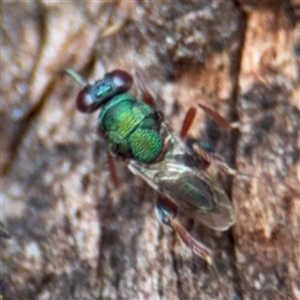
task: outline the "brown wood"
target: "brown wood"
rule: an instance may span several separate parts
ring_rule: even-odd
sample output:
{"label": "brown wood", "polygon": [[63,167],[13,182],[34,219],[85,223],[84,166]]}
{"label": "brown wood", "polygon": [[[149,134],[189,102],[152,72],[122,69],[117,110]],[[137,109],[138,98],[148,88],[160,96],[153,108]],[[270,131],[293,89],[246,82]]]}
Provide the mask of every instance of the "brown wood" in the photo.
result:
{"label": "brown wood", "polygon": [[[260,2],[227,0],[223,1],[168,2],[164,3],[132,1],[104,2],[6,2],[2,4],[1,83],[1,220],[11,235],[11,239],[1,239],[1,292],[4,299],[264,299],[299,299],[300,290],[299,273],[299,220],[300,216],[299,169],[300,88],[299,71],[300,44],[298,10],[295,1]],[[120,186],[117,190],[109,176],[104,140],[94,139],[97,115],[83,115],[75,110],[75,100],[80,86],[62,71],[71,66],[90,82],[117,67],[132,73],[136,67],[143,70],[147,88],[175,131],[179,133],[185,113],[192,106],[200,102],[211,107],[227,119],[241,123],[240,129],[226,132],[202,113],[198,113],[189,134],[195,138],[208,139],[229,164],[251,177],[224,178],[224,185],[232,198],[237,223],[227,232],[217,233],[187,219],[181,220],[193,237],[207,245],[215,252],[213,269],[183,245],[170,229],[160,226],[154,211],[157,194],[139,179],[133,176],[122,162],[116,162]]]}

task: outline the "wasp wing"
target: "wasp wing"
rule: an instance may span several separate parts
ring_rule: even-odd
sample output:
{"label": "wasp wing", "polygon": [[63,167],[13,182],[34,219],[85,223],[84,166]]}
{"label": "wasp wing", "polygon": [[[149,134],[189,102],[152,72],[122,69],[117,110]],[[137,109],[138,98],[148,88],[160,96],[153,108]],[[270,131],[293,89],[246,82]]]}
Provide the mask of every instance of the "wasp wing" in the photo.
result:
{"label": "wasp wing", "polygon": [[158,185],[158,189],[162,195],[166,196],[177,204],[178,210],[192,216],[208,227],[218,230],[226,230],[235,222],[232,206],[229,199],[224,190],[216,180],[205,171],[198,171],[191,169],[185,170],[185,171],[172,173],[167,171],[161,173],[157,173],[156,181]]}
{"label": "wasp wing", "polygon": [[231,203],[225,191],[215,179],[205,171],[198,170],[193,168],[184,166],[180,161],[175,162],[165,162],[149,166],[133,163],[129,165],[130,170],[135,174],[143,178],[151,186],[160,193],[174,202],[178,206],[178,210],[192,216],[208,227],[213,229],[222,231],[228,229],[235,221],[234,215]]}

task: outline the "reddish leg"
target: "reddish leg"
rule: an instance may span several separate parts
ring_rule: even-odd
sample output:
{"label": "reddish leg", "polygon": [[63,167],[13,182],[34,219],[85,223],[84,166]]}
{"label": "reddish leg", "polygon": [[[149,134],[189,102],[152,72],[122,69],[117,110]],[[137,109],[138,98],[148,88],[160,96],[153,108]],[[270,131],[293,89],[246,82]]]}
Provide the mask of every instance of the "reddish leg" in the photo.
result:
{"label": "reddish leg", "polygon": [[120,187],[119,186],[119,179],[116,170],[115,166],[114,161],[109,151],[106,146],[107,160],[108,158],[108,165],[111,177],[112,180],[116,188]]}
{"label": "reddish leg", "polygon": [[231,123],[217,113],[217,112],[205,105],[198,103],[197,105],[202,109],[215,121],[222,126],[228,129],[230,129],[238,127],[238,123]]}
{"label": "reddish leg", "polygon": [[[216,166],[224,172],[231,175],[235,175],[237,172],[236,170],[228,166],[228,165],[220,155],[213,153],[209,153],[199,146],[195,144],[193,146],[193,150],[199,154],[202,157],[210,164],[214,164]],[[217,112],[205,105],[201,104],[198,103],[198,106],[202,109],[216,122],[227,129],[230,129],[238,127],[238,123],[231,123],[217,113]]]}
{"label": "reddish leg", "polygon": [[191,126],[196,114],[196,109],[195,107],[191,107],[188,111],[185,116],[185,118],[182,125],[180,133],[180,136],[182,139],[186,137],[187,133]]}
{"label": "reddish leg", "polygon": [[144,102],[145,102],[149,105],[154,108],[155,106],[155,101],[151,94],[148,91],[144,83],[146,82],[146,81],[141,70],[137,68],[134,70],[136,82],[138,87],[142,93],[142,98]]}
{"label": "reddish leg", "polygon": [[[203,148],[196,144],[193,145],[193,150],[201,156],[207,163],[207,168],[210,164],[214,164],[224,172],[231,175],[236,175],[236,170],[229,167],[222,157],[217,154],[213,153],[209,153],[203,149]],[[237,123],[231,123],[221,116],[216,112],[210,108],[202,104],[197,105],[204,110],[208,114],[219,124],[226,128],[235,128]],[[186,114],[185,119],[184,119],[180,133],[180,137],[185,138],[187,134],[189,129],[191,126],[196,114],[196,107],[191,107]]]}
{"label": "reddish leg", "polygon": [[192,237],[185,229],[176,218],[177,212],[177,206],[171,201],[167,198],[160,197],[156,204],[156,213],[159,219],[162,223],[171,227],[179,236],[185,245],[193,251],[197,255],[206,260],[207,264],[212,264],[212,251],[206,246]]}
{"label": "reddish leg", "polygon": [[197,255],[206,260],[207,263],[211,265],[212,263],[212,253],[211,249],[210,249],[202,243],[193,238],[178,221],[174,218],[169,217],[168,220],[169,224],[175,231],[180,237],[184,244],[189,248]]}
{"label": "reddish leg", "polygon": [[[217,113],[217,112],[205,105],[201,104],[196,104],[202,109],[215,121],[222,126],[229,129],[238,127],[238,123],[231,123]],[[191,126],[196,114],[196,109],[195,107],[191,107],[186,114],[180,133],[180,138],[185,138],[189,129]]]}
{"label": "reddish leg", "polygon": [[[107,147],[105,147],[106,149],[108,163],[108,167],[110,172],[111,178],[116,188],[120,187],[119,186],[119,179],[116,170],[113,158],[109,151]],[[104,134],[99,128],[97,131],[98,135],[102,138],[105,138]]]}
{"label": "reddish leg", "polygon": [[208,164],[208,165],[212,164],[216,166],[221,170],[226,173],[230,175],[236,175],[237,171],[229,166],[228,165],[220,155],[214,153],[210,153],[206,152],[203,148],[196,144],[193,144],[193,150],[203,158]]}

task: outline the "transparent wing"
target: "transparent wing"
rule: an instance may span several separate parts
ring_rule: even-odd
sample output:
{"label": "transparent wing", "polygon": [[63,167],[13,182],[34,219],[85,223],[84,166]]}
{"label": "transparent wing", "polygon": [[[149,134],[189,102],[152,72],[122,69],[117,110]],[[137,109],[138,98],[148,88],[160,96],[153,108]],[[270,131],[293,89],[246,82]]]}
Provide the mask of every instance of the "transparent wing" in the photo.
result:
{"label": "transparent wing", "polygon": [[192,216],[205,225],[216,230],[226,230],[235,222],[232,206],[229,199],[224,190],[217,181],[206,172],[202,171],[196,171],[192,169],[189,169],[184,171],[172,172],[165,171],[161,173],[157,173],[156,182],[158,186],[158,190],[165,196],[174,201],[178,205],[178,210],[183,211],[188,215]]}
{"label": "transparent wing", "polygon": [[216,180],[205,171],[197,171],[181,164],[161,165],[156,164],[157,170],[152,169],[150,170],[140,166],[137,162],[129,165],[130,170],[135,174],[145,179],[148,183],[151,186],[164,196],[168,198],[177,204],[179,210],[196,219],[208,227],[213,229],[222,231],[228,229],[235,221],[234,215],[231,203],[224,190]]}

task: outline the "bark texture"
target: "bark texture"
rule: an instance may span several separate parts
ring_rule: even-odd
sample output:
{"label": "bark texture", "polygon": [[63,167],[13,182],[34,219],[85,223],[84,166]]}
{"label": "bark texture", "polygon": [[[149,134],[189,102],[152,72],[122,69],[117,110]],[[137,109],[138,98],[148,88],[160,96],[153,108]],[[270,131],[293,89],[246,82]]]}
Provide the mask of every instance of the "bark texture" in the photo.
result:
{"label": "bark texture", "polygon": [[[299,239],[300,194],[299,190],[300,66],[300,7],[297,1],[185,1],[158,3],[153,1],[85,2],[66,2],[58,3],[41,0],[34,2],[3,3],[1,9],[1,220],[9,231],[11,239],[0,239],[1,255],[1,294],[5,300],[28,299],[294,299],[300,299]],[[124,162],[116,162],[121,185],[116,191],[108,172],[104,141],[94,137],[97,115],[84,115],[76,111],[75,100],[80,86],[62,70],[71,66],[90,81],[100,78],[107,71],[118,67],[131,72],[138,68],[143,72],[147,86],[157,101],[157,105],[177,133],[188,108],[198,102],[211,106],[228,119],[240,123],[240,129],[228,132],[217,126],[200,111],[190,133],[193,138],[209,140],[231,165],[241,173],[234,178],[223,178],[225,188],[231,197],[236,215],[236,223],[228,232],[216,233],[187,218],[184,223],[194,237],[202,241],[215,251],[215,268],[210,268],[181,243],[171,230],[162,227],[156,219],[154,209],[157,193],[129,172]]]}

